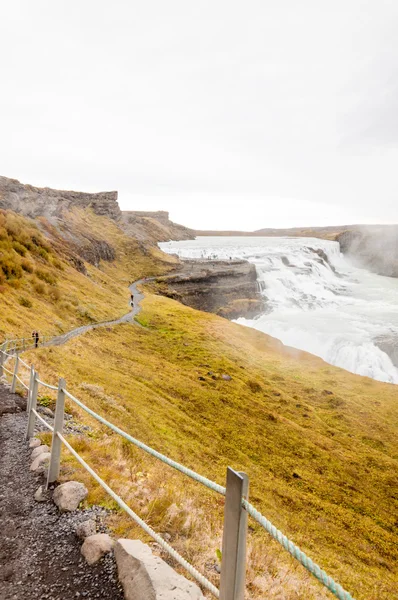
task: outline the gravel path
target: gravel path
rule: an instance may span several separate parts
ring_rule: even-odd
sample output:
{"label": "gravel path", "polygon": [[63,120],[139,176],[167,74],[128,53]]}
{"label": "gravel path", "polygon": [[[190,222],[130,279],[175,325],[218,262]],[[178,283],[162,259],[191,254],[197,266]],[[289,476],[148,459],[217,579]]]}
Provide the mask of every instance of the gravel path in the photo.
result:
{"label": "gravel path", "polygon": [[38,503],[34,499],[34,493],[44,481],[42,475],[36,475],[29,471],[31,450],[24,438],[26,427],[26,414],[20,397],[13,394],[0,382],[0,469],[0,600],[71,600],[77,598],[89,600],[102,599],[122,600],[124,596],[116,578],[116,565],[112,554],[108,554],[96,565],[90,567],[80,555],[80,543],[74,533],[76,525],[87,518],[96,518],[99,525],[104,511],[98,507],[85,511],[61,514],[51,501]]}

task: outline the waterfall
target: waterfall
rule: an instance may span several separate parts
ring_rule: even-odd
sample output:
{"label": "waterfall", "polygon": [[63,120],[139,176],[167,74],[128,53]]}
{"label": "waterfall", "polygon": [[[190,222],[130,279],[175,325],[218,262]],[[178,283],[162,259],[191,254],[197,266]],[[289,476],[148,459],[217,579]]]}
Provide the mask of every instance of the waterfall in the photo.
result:
{"label": "waterfall", "polygon": [[398,345],[398,279],[383,277],[355,267],[341,255],[338,243],[314,238],[201,237],[191,241],[160,243],[165,252],[178,254],[181,258],[220,259],[246,259],[256,266],[259,288],[266,301],[266,312],[253,320],[237,319],[238,323],[254,328],[280,339],[284,344],[307,351],[321,357],[327,362],[355,373],[398,385],[398,369],[388,354],[384,351],[391,341]]}

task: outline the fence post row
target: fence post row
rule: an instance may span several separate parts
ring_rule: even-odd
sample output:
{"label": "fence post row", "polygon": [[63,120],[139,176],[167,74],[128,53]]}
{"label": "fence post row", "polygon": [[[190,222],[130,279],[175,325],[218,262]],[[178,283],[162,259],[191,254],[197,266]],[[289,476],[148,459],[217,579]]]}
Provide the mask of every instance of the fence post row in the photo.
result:
{"label": "fence post row", "polygon": [[65,396],[64,389],[66,386],[66,381],[60,377],[58,385],[58,391],[55,412],[53,435],[52,438],[51,455],[47,481],[47,486],[58,479],[60,467],[61,441],[57,434],[62,434],[63,429]]}
{"label": "fence post row", "polygon": [[32,410],[36,410],[37,405],[38,387],[38,376],[32,365],[31,370],[30,392],[28,396],[28,422],[26,434],[26,439],[30,439],[34,435],[35,419],[35,415]]}
{"label": "fence post row", "polygon": [[228,466],[227,472],[226,495],[224,513],[224,519],[220,587],[220,600],[244,600],[245,589],[246,559],[247,513],[242,506],[242,499],[248,499],[249,485],[249,481],[248,476],[244,473],[235,471]]}
{"label": "fence post row", "polygon": [[14,369],[12,382],[11,387],[11,393],[15,393],[16,389],[17,376],[19,364],[19,357],[18,353],[16,353],[15,358],[15,365]]}
{"label": "fence post row", "polygon": [[6,351],[7,344],[6,342],[2,344],[0,351],[0,377],[4,376],[3,375],[3,367],[5,359],[4,351],[5,353]]}

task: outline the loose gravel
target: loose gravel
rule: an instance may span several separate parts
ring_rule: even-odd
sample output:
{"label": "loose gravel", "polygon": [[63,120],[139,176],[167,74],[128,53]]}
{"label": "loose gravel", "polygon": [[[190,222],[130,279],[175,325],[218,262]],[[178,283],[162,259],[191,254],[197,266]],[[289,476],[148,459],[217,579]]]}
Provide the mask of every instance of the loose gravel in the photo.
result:
{"label": "loose gravel", "polygon": [[88,566],[80,553],[81,543],[75,535],[76,525],[89,518],[94,518],[98,525],[98,531],[104,531],[104,510],[98,507],[87,510],[61,514],[51,501],[38,503],[34,499],[34,495],[39,486],[44,484],[43,475],[36,475],[29,471],[31,450],[24,438],[27,424],[24,402],[20,397],[10,393],[6,386],[0,383],[0,449],[0,600],[72,600],[78,598],[88,600],[122,600],[124,596],[117,579],[117,571],[113,553],[108,554],[92,567]]}

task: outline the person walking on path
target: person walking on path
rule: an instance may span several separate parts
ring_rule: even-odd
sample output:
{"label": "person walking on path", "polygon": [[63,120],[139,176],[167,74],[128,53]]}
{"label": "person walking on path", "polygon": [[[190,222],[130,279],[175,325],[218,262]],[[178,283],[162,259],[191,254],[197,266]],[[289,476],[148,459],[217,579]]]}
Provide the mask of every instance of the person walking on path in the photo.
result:
{"label": "person walking on path", "polygon": [[38,331],[33,331],[32,335],[33,341],[34,339],[35,348],[38,348],[39,340],[39,335]]}
{"label": "person walking on path", "polygon": [[132,293],[131,295],[130,304],[132,308],[134,305],[134,297]]}

